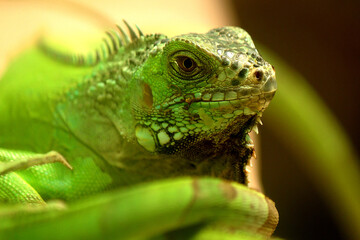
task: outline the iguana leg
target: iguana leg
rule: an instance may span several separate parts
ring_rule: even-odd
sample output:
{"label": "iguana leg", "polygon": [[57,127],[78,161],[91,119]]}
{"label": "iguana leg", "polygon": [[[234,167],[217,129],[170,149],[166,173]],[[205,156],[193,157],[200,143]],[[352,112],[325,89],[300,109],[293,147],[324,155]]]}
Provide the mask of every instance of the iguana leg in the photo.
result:
{"label": "iguana leg", "polygon": [[[219,239],[261,239],[269,237],[274,230],[278,220],[278,215],[273,203],[263,195],[244,186],[236,183],[230,183],[219,179],[203,178],[194,179],[190,178],[179,178],[137,185],[100,195],[68,205],[68,209],[64,211],[48,211],[37,216],[29,215],[25,216],[26,221],[21,222],[24,216],[18,215],[13,217],[12,224],[5,224],[0,220],[0,238],[4,236],[11,239],[22,239],[26,238],[39,239],[43,236],[51,236],[55,239],[171,239],[175,235],[180,239],[207,240],[216,233],[228,237]],[[74,231],[64,231],[64,229],[74,229]]]}
{"label": "iguana leg", "polygon": [[41,197],[35,189],[20,177],[17,173],[12,172],[5,175],[0,175],[0,202],[11,203],[11,204],[18,203],[30,203],[45,204],[44,200]]}
{"label": "iguana leg", "polygon": [[23,170],[33,166],[50,163],[59,162],[63,164],[68,168],[72,169],[68,162],[57,152],[51,152],[44,154],[37,154],[25,151],[14,150],[0,149],[0,202],[13,203],[29,203],[46,204],[42,198],[36,190],[30,185],[20,176],[14,171]]}

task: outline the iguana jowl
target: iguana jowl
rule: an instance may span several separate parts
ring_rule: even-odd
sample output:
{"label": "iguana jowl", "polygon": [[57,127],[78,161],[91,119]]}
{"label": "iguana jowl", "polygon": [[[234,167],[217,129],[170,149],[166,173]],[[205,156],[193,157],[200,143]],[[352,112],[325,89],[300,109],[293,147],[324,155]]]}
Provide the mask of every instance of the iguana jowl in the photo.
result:
{"label": "iguana jowl", "polygon": [[[22,152],[41,153],[56,151],[63,155],[73,170],[56,163],[32,167],[16,173],[16,178],[31,186],[33,192],[37,193],[44,199],[61,199],[70,200],[118,186],[156,179],[180,176],[212,176],[246,183],[245,167],[254,151],[248,133],[259,123],[261,115],[277,90],[273,67],[262,59],[249,36],[242,28],[226,27],[214,29],[204,34],[191,33],[169,38],[159,34],[144,36],[140,30],[138,35],[129,26],[130,38],[121,30],[108,32],[102,48],[87,56],[75,56],[59,53],[43,44],[45,52],[64,62],[77,66],[64,65],[48,58],[48,66],[41,63],[45,55],[41,55],[39,61],[14,71],[10,69],[0,84],[0,131],[0,148],[14,150],[4,154],[3,162],[15,159],[8,156],[21,156]],[[11,180],[3,178],[3,184]],[[25,187],[23,193],[29,193]]]}

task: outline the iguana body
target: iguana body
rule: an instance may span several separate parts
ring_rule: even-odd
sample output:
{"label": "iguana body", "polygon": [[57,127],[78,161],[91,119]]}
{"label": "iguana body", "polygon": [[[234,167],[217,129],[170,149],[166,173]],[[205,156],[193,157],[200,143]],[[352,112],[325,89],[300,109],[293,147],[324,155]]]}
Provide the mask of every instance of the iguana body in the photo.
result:
{"label": "iguana body", "polygon": [[[225,27],[212,30],[205,34],[188,34],[170,38],[160,34],[145,36],[140,32],[138,36],[129,28],[131,40],[122,32],[109,32],[102,48],[87,56],[71,56],[46,47],[45,51],[39,48],[28,50],[11,66],[0,82],[0,162],[29,162],[17,171],[4,172],[0,178],[0,185],[5,191],[0,192],[0,201],[15,203],[21,202],[38,203],[51,199],[74,200],[107,190],[151,180],[184,176],[212,176],[247,184],[245,168],[254,151],[248,134],[257,124],[262,113],[275,93],[276,85],[273,67],[261,58],[250,37],[244,30],[234,27]],[[48,159],[50,155],[40,155],[54,150],[63,156],[55,154],[63,163],[50,163],[30,167],[30,159]]]}

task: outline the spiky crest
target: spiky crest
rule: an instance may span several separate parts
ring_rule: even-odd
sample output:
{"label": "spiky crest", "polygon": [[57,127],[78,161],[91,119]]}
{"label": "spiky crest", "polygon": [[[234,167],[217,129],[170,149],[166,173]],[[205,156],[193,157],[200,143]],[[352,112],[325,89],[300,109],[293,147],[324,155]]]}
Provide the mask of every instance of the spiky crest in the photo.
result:
{"label": "spiky crest", "polygon": [[60,61],[73,65],[91,66],[97,64],[101,61],[111,59],[115,55],[123,48],[127,48],[131,47],[141,39],[145,37],[144,35],[137,25],[135,25],[138,33],[136,33],[130,25],[124,20],[123,21],[129,33],[128,35],[119,25],[115,25],[117,29],[112,29],[105,32],[105,36],[102,41],[101,45],[93,51],[83,54],[78,53],[74,54],[64,53],[57,50],[48,45],[42,38],[39,43],[39,47],[46,53]]}

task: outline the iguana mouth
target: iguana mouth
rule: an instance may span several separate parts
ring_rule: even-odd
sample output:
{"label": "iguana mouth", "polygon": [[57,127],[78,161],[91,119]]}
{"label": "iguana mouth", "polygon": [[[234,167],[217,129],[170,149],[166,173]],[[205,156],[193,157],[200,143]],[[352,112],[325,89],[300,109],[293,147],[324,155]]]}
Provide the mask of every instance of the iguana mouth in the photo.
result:
{"label": "iguana mouth", "polygon": [[199,94],[198,95],[194,94],[194,98],[186,99],[186,102],[196,103],[199,102],[203,107],[218,108],[229,106],[232,106],[236,108],[243,106],[256,107],[257,105],[257,108],[262,107],[272,99],[276,91],[277,87],[276,82],[274,77],[269,76],[265,83],[260,87],[255,85],[251,86],[243,86],[236,89],[225,89],[221,90],[215,89]]}
{"label": "iguana mouth", "polygon": [[[214,109],[219,108],[217,109],[226,108],[232,108],[236,109],[248,107],[255,110],[259,110],[263,109],[266,104],[271,100],[275,93],[275,91],[270,92],[251,95],[246,96],[242,95],[241,97],[229,99],[230,98],[219,99],[218,97],[222,95],[217,92],[212,95],[211,101],[203,98],[198,100],[198,99],[191,100],[190,107],[195,108],[210,108]],[[236,92],[232,91],[231,94],[236,93]],[[238,95],[242,93],[237,92]],[[207,92],[205,96],[209,94]]]}
{"label": "iguana mouth", "polygon": [[169,101],[163,103],[158,107],[166,108],[180,104],[187,104],[187,108],[203,108],[220,109],[225,108],[242,109],[247,107],[255,111],[259,111],[265,109],[273,97],[275,93],[277,88],[275,78],[269,77],[265,83],[261,87],[251,86],[245,87],[222,89],[212,89],[205,91],[201,93],[193,93],[182,96],[175,97]]}
{"label": "iguana mouth", "polygon": [[266,108],[270,101],[273,97],[277,89],[267,92],[260,92],[260,89],[254,89],[259,91],[253,91],[253,89],[241,89],[244,91],[235,91],[233,90],[225,92],[206,92],[202,94],[189,94],[183,97],[179,97],[174,99],[170,102],[161,105],[161,107],[169,107],[177,105],[186,103],[188,108],[197,109],[201,108],[212,109],[221,109],[225,110],[230,108],[236,110],[245,110],[246,114],[246,108],[251,111],[261,111]]}

